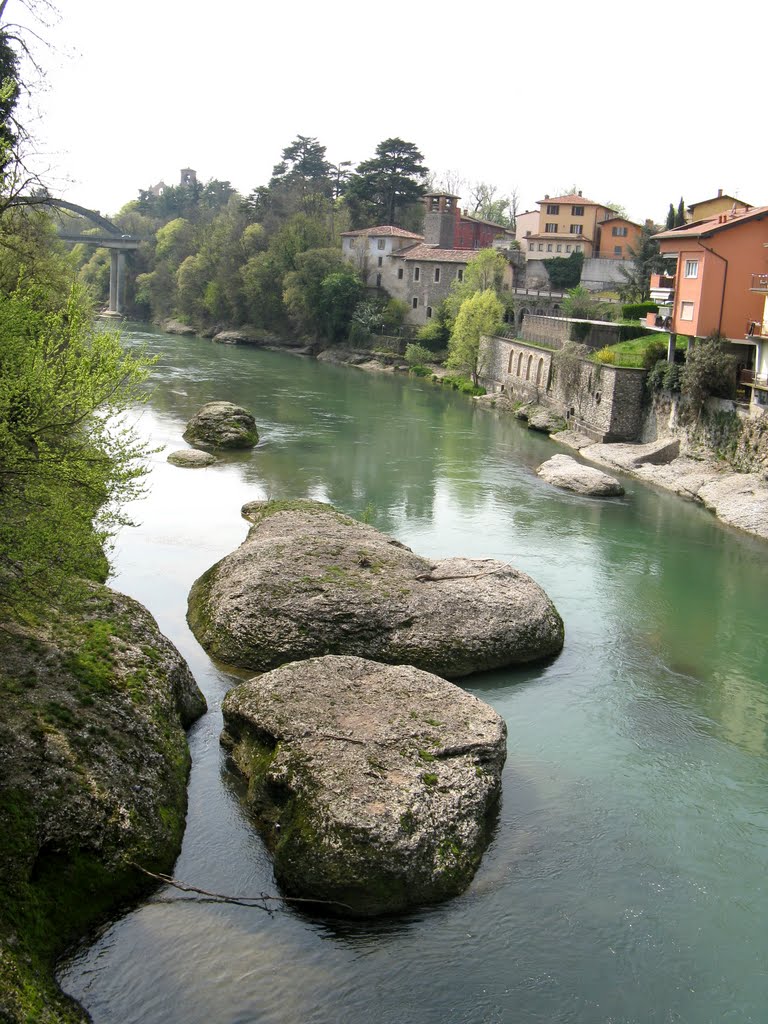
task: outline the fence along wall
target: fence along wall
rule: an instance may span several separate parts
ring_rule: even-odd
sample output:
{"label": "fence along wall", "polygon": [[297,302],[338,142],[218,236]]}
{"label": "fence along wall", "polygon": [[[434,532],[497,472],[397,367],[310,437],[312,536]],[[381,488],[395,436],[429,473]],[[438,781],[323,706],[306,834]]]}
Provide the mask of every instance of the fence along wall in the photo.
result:
{"label": "fence along wall", "polygon": [[522,340],[483,335],[480,345],[480,382],[489,393],[504,393],[512,400],[539,402],[564,416],[571,427],[599,441],[612,442],[636,440],[641,435],[645,386],[645,370],[610,366],[586,360],[574,360],[571,372],[557,371],[555,352]]}

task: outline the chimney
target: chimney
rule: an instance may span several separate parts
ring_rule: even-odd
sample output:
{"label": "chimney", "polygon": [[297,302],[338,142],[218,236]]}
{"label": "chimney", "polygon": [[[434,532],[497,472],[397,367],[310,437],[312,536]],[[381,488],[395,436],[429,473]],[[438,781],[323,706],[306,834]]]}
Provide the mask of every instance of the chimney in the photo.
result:
{"label": "chimney", "polygon": [[549,195],[550,194],[545,194],[545,200],[548,200],[550,198]]}
{"label": "chimney", "polygon": [[723,193],[723,189],[719,187],[717,197],[720,198],[722,197]]}
{"label": "chimney", "polygon": [[578,196],[581,197],[582,197],[582,190],[578,190]]}

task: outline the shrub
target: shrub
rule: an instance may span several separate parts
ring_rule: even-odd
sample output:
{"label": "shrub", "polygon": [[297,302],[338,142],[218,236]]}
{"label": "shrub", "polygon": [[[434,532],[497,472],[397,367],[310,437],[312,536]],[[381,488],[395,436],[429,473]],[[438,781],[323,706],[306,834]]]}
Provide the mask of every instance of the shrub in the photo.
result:
{"label": "shrub", "polygon": [[447,346],[449,335],[449,331],[445,324],[438,320],[434,320],[420,328],[416,335],[417,341],[431,352],[439,351],[443,349]]}
{"label": "shrub", "polygon": [[429,377],[433,376],[431,368],[421,365],[414,365],[409,367],[409,373],[415,376],[422,377]]}
{"label": "shrub", "polygon": [[431,360],[433,353],[426,347],[417,343],[409,343],[406,347],[404,355],[406,361],[411,366],[421,366]]}
{"label": "shrub", "polygon": [[477,396],[486,395],[486,389],[481,386],[473,384],[473,382],[467,378],[455,375],[449,375],[442,378],[442,383],[446,386],[450,387],[462,393]]}
{"label": "shrub", "polygon": [[701,407],[706,398],[711,396],[730,398],[735,394],[736,380],[736,369],[734,357],[725,351],[723,339],[717,336],[711,336],[702,342],[695,344],[689,351],[681,373],[681,392],[690,398],[696,406]]}
{"label": "shrub", "polygon": [[643,353],[643,368],[650,369],[658,362],[665,359],[667,348],[663,341],[658,339],[650,340]]}
{"label": "shrub", "polygon": [[650,369],[646,381],[646,386],[649,391],[656,393],[662,391],[667,391],[671,393],[679,393],[681,389],[681,367],[675,363],[668,363],[664,358],[656,362]]}
{"label": "shrub", "polygon": [[568,258],[555,258],[542,261],[547,271],[552,289],[564,290],[575,287],[579,284],[585,255],[581,252],[573,252]]}
{"label": "shrub", "polygon": [[635,303],[623,305],[621,313],[622,319],[633,320],[644,318],[648,312],[659,313],[659,308],[658,304],[648,301]]}
{"label": "shrub", "polygon": [[612,365],[616,363],[617,355],[608,345],[595,353],[595,359],[602,364]]}

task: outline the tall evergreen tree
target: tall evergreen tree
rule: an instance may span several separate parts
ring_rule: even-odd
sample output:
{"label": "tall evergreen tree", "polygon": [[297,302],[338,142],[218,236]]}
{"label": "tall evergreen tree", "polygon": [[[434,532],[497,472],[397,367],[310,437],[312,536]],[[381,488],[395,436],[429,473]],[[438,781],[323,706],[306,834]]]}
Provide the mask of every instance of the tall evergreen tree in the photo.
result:
{"label": "tall evergreen tree", "polygon": [[675,227],[681,226],[686,223],[685,212],[685,206],[683,198],[681,196],[679,203],[677,211],[675,218]]}
{"label": "tall evergreen tree", "polygon": [[673,203],[670,203],[665,225],[665,229],[669,230],[675,227],[676,215],[674,205]]}
{"label": "tall evergreen tree", "polygon": [[378,144],[375,157],[361,163],[349,181],[347,195],[356,220],[369,220],[373,223],[393,224],[398,226],[406,208],[420,199],[425,193],[424,181],[429,173],[423,163],[424,157],[414,144],[398,138],[389,138]]}

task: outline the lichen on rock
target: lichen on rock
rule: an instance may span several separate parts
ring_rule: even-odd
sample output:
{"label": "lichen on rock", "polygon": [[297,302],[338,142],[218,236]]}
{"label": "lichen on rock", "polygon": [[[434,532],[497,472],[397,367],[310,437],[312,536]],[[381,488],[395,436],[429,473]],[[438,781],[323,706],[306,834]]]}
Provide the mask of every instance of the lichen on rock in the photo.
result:
{"label": "lichen on rock", "polygon": [[236,404],[224,401],[214,401],[202,406],[189,422],[183,434],[184,439],[190,444],[208,448],[245,449],[254,447],[258,443],[259,437],[254,418],[249,412]]}
{"label": "lichen on rock", "polygon": [[0,970],[0,1020],[61,1022],[84,1019],[53,985],[52,963],[68,942],[80,937],[100,916],[147,889],[147,879],[131,866],[132,860],[152,870],[169,871],[180,847],[185,822],[189,758],[184,729],[205,711],[205,701],[179,652],[160,632],[152,616],[140,604],[105,587],[90,584],[86,601],[77,615],[51,609],[46,621],[33,626],[6,623],[0,634],[0,697],[4,709],[0,726]]}
{"label": "lichen on rock", "polygon": [[370,916],[395,913],[455,896],[469,885],[489,839],[506,751],[506,724],[492,708],[445,680],[410,666],[390,666],[354,657],[328,656],[289,664],[233,688],[224,700],[225,731],[221,739],[248,782],[248,801],[272,855],[277,880],[287,895],[322,901],[315,909],[343,915]]}
{"label": "lichen on rock", "polygon": [[419,556],[399,542],[369,526],[352,520],[322,502],[250,502],[243,511],[253,524],[245,542],[201,576],[191,588],[187,620],[202,646],[220,661],[255,671],[266,671],[287,662],[328,654],[348,654],[393,664],[408,664],[451,678],[549,657],[563,648],[563,622],[546,593],[528,576],[503,561],[457,558],[432,561]]}

